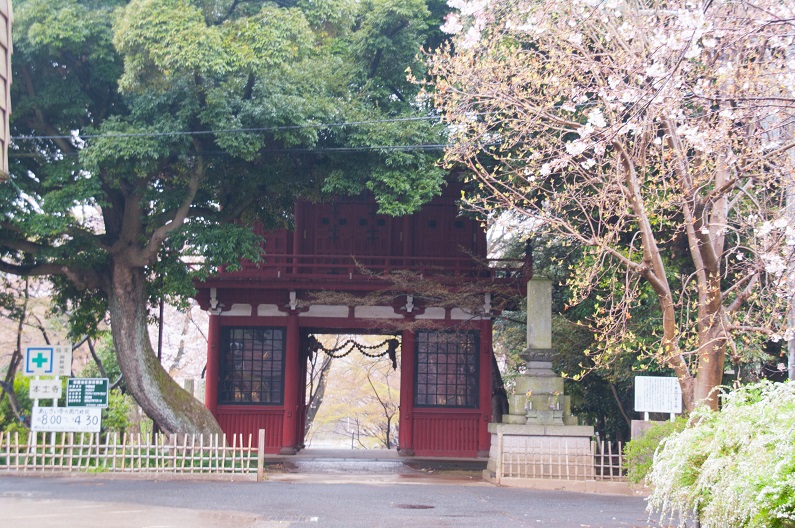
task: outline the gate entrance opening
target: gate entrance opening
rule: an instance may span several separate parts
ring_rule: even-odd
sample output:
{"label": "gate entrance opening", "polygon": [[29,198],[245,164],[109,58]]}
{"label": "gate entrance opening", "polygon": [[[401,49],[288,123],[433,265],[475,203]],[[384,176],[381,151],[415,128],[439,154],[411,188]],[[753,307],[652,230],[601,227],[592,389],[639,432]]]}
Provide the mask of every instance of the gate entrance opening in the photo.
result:
{"label": "gate entrance opening", "polygon": [[362,335],[313,333],[307,337],[306,385],[304,420],[304,448],[325,449],[394,449],[398,447],[400,391],[400,374],[399,335]]}

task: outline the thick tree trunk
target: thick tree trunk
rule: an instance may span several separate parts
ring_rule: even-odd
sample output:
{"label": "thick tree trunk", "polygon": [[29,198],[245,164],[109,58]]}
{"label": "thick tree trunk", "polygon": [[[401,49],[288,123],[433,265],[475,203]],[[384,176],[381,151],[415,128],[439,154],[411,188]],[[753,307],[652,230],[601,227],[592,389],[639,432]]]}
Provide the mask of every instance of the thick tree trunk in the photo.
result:
{"label": "thick tree trunk", "polygon": [[125,380],[127,389],[149,417],[153,419],[164,433],[199,434],[220,434],[221,430],[213,415],[197,400],[178,385],[161,366],[152,349],[147,330],[147,311],[146,282],[143,269],[129,267],[117,262],[113,266],[113,274],[108,294],[111,329],[120,368]]}
{"label": "thick tree trunk", "polygon": [[726,340],[721,331],[718,327],[714,326],[707,334],[707,338],[699,355],[698,370],[695,378],[694,395],[694,405],[706,405],[714,410],[718,410],[719,402],[719,393],[718,388],[722,385],[726,346]]}
{"label": "thick tree trunk", "polygon": [[684,410],[689,413],[695,408],[695,378],[688,373],[683,377],[678,376],[680,387],[682,392],[683,404]]}
{"label": "thick tree trunk", "polygon": [[724,363],[725,345],[721,347],[715,347],[708,351],[700,354],[697,374],[693,376],[688,373],[683,376],[679,376],[679,381],[682,393],[684,409],[689,412],[702,405],[706,405],[714,410],[718,410],[719,402],[719,395],[718,388],[722,383]]}

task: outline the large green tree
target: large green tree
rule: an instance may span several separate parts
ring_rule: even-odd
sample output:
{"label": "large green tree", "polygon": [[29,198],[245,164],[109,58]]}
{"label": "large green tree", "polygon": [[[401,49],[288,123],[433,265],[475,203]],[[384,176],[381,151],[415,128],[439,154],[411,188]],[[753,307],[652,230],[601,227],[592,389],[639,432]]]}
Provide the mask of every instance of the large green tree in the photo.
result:
{"label": "large green tree", "polygon": [[[287,223],[295,196],[320,199],[324,193],[374,191],[384,212],[398,214],[412,211],[438,191],[444,179],[431,154],[414,145],[439,143],[438,132],[425,118],[404,73],[423,44],[439,41],[433,11],[421,0],[348,0],[266,2],[238,0],[21,0],[15,3],[15,40],[12,132],[15,137],[10,181],[0,187],[0,270],[22,276],[51,276],[60,307],[68,307],[76,333],[91,333],[108,313],[117,355],[127,389],[165,432],[216,432],[219,427],[208,411],[175,384],[158,363],[147,336],[148,305],[156,298],[191,293],[191,270],[206,273],[220,264],[259,257],[259,241],[237,221],[260,220],[270,225]],[[202,255],[188,267],[185,256]]]}

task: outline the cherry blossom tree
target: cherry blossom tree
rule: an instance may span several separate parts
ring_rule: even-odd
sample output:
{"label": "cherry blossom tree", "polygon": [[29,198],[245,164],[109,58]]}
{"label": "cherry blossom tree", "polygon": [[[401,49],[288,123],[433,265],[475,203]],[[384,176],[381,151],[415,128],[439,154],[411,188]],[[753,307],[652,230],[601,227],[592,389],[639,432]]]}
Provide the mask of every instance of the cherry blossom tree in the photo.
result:
{"label": "cherry blossom tree", "polygon": [[[570,244],[586,249],[573,274],[577,297],[597,296],[592,322],[597,331],[597,345],[589,351],[600,365],[624,353],[647,353],[674,370],[682,386],[686,407],[691,409],[700,401],[716,407],[715,387],[721,384],[726,355],[735,361],[759,352],[767,342],[793,338],[786,319],[792,307],[794,223],[786,208],[787,190],[793,188],[795,135],[795,5],[789,0],[654,0],[643,2],[628,0],[450,0],[454,9],[442,29],[456,34],[454,40],[430,55],[429,95],[450,127],[450,143],[444,159],[448,165],[466,167],[481,191],[467,198],[471,207],[489,214],[509,209]],[[651,302],[658,308],[653,345],[644,347],[629,322],[642,304]]]}

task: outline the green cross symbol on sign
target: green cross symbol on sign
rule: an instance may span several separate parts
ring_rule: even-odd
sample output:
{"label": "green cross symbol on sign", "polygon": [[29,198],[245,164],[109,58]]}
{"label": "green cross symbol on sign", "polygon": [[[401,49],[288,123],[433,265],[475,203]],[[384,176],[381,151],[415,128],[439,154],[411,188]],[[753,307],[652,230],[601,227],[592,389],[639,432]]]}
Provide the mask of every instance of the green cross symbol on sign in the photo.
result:
{"label": "green cross symbol on sign", "polygon": [[41,368],[43,364],[47,363],[50,359],[45,358],[44,354],[40,352],[39,352],[37,356],[35,358],[31,359],[31,362],[35,364],[37,368]]}

